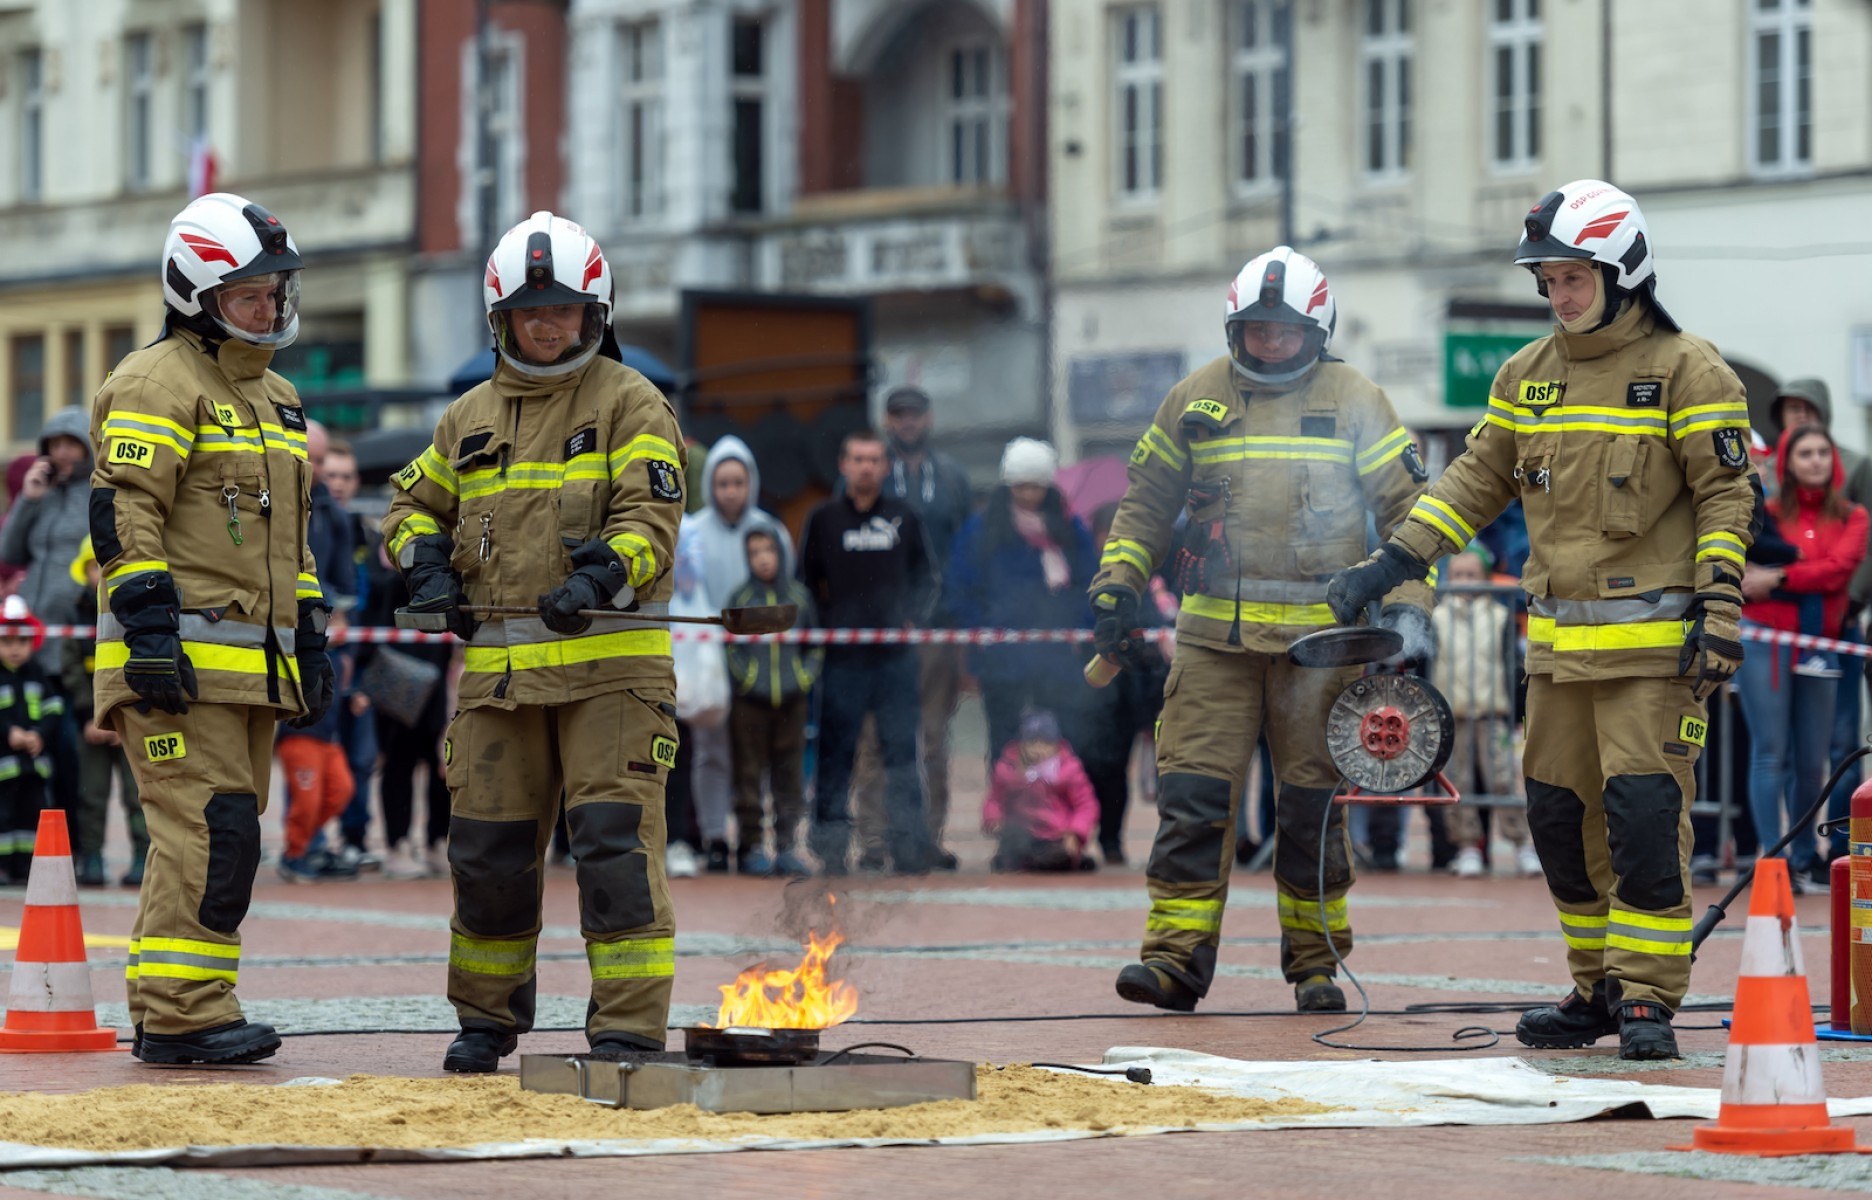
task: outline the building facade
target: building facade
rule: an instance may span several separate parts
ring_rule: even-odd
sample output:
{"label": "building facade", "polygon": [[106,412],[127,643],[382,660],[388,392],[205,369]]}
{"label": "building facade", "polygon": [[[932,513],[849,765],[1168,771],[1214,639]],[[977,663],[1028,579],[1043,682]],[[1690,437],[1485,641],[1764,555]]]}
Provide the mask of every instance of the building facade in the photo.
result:
{"label": "building facade", "polygon": [[1856,280],[1872,253],[1855,220],[1872,196],[1872,6],[1841,0],[1059,0],[1052,13],[1053,418],[1063,444],[1082,454],[1128,447],[1171,382],[1223,351],[1224,292],[1242,262],[1285,239],[1321,262],[1334,284],[1340,312],[1334,351],[1383,385],[1410,424],[1456,430],[1472,423],[1500,358],[1548,326],[1527,272],[1509,264],[1523,214],[1548,190],[1573,178],[1605,176],[1636,194],[1652,227],[1663,301],[1687,328],[1713,339],[1758,393],[1793,375],[1822,375],[1834,388],[1837,433],[1850,445],[1866,441],[1862,404],[1872,402],[1872,293]]}
{"label": "building facade", "polygon": [[116,360],[156,335],[162,306],[158,269],[166,225],[195,193],[212,188],[241,192],[282,216],[307,261],[300,340],[279,362],[305,391],[403,382],[407,375],[407,261],[415,226],[416,0],[328,0],[315,6],[282,0],[86,0],[0,1],[0,245],[0,434],[13,443],[31,440],[46,413],[90,398]]}
{"label": "building facade", "polygon": [[898,382],[922,385],[937,401],[939,436],[979,465],[1011,435],[1046,429],[1044,5],[1035,0],[575,0],[571,7],[566,212],[597,234],[614,264],[619,336],[676,360],[683,291],[754,291],[870,300],[876,397]]}

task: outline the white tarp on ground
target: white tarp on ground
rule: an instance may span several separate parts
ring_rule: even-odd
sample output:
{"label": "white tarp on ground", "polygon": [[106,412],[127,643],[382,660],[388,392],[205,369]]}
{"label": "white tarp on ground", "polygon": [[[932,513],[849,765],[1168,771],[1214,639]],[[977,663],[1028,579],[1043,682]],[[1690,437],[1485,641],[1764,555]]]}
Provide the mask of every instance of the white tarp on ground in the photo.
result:
{"label": "white tarp on ground", "polygon": [[[1715,1119],[1721,1096],[1716,1090],[1547,1074],[1515,1058],[1324,1062],[1248,1062],[1175,1049],[1114,1048],[1105,1054],[1105,1066],[1143,1065],[1152,1069],[1155,1084],[1194,1085],[1263,1100],[1304,1099],[1334,1111],[1239,1122],[1099,1131],[1048,1129],[940,1139],[895,1139],[570,1141],[537,1140],[429,1150],[358,1147],[248,1146],[181,1147],[121,1152],[91,1152],[0,1142],[0,1169],[99,1165],[246,1166],[328,1163],[624,1156],[762,1150],[858,1148],[897,1145],[966,1145],[1011,1144],[1191,1131],[1218,1132],[1313,1127],[1389,1128],[1431,1125],[1560,1124],[1599,1117]],[[1872,1097],[1829,1101],[1834,1117],[1872,1114]],[[1111,1086],[1136,1087],[1119,1077]]]}

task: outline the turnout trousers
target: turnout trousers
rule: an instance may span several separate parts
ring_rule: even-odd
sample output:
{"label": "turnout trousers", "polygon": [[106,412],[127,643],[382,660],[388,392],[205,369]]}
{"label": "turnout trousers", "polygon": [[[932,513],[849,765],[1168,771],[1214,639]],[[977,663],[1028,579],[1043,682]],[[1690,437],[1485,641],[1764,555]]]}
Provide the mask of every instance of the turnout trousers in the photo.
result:
{"label": "turnout trousers", "polygon": [[1601,978],[1608,982],[1608,999],[1649,1001],[1675,1011],[1688,989],[1692,930],[1689,869],[1692,835],[1689,809],[1695,793],[1694,767],[1705,738],[1705,710],[1687,681],[1675,678],[1629,678],[1556,684],[1550,675],[1530,676],[1525,764],[1528,823],[1558,915],[1573,981],[1583,998]]}
{"label": "turnout trousers", "polygon": [[533,1028],[536,1003],[536,946],[541,927],[544,857],[551,839],[563,791],[580,901],[580,921],[592,977],[587,1038],[609,1035],[660,1050],[664,1044],[674,969],[674,919],[664,868],[666,776],[678,750],[673,690],[666,686],[638,686],[555,706],[481,707],[461,711],[450,724],[443,747],[451,800],[448,852],[455,898],[448,971],[448,995],[463,1028],[522,1033]]}
{"label": "turnout trousers", "polygon": [[[1353,947],[1346,898],[1354,877],[1343,807],[1331,803],[1340,779],[1326,749],[1325,728],[1329,707],[1360,669],[1309,669],[1290,665],[1283,654],[1220,651],[1187,643],[1179,644],[1167,679],[1157,747],[1159,826],[1146,870],[1151,907],[1140,957],[1205,995],[1212,981],[1236,839],[1236,817],[1251,756],[1265,729],[1279,786],[1274,864],[1283,974],[1291,982],[1336,971],[1332,945],[1344,956]],[[1325,857],[1324,892],[1318,887],[1323,832]]]}
{"label": "turnout trousers", "polygon": [[243,1017],[234,994],[242,945],[239,928],[248,910],[261,851],[260,819],[269,787],[274,733],[281,710],[269,707],[192,702],[186,714],[140,713],[127,704],[111,710],[108,722],[121,738],[138,786],[150,844],[129,951],[126,979],[130,1019],[150,1034],[181,1035],[230,1023]]}

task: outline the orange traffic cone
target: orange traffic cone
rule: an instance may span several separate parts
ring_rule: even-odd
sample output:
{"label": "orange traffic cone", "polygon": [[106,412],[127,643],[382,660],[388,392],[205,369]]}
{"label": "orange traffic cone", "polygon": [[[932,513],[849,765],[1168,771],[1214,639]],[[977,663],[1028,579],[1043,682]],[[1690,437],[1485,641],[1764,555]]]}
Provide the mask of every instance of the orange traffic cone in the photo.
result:
{"label": "orange traffic cone", "polygon": [[64,811],[46,810],[41,812],[27,888],[19,942],[12,971],[4,1025],[0,1027],[0,1052],[110,1051],[117,1048],[117,1031],[97,1026]]}
{"label": "orange traffic cone", "polygon": [[1725,1066],[1721,1107],[1716,1125],[1696,1128],[1692,1145],[1672,1148],[1765,1157],[1859,1152],[1852,1127],[1830,1125],[1787,865],[1781,858],[1766,858],[1756,864]]}

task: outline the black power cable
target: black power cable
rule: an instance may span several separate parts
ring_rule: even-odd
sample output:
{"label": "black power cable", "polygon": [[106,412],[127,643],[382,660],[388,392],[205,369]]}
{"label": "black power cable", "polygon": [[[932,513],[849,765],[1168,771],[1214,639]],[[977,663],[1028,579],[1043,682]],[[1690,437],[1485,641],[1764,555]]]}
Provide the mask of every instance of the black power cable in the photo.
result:
{"label": "black power cable", "polygon": [[[1803,831],[1811,828],[1816,817],[1829,800],[1847,769],[1852,765],[1872,753],[1872,747],[1861,746],[1848,753],[1835,768],[1819,795],[1801,818],[1791,823],[1789,829],[1771,849],[1759,855],[1757,861],[1761,858],[1777,857]],[[1753,880],[1756,864],[1752,863],[1738,873],[1738,878],[1722,899],[1709,907],[1693,928],[1691,940],[1692,956],[1727,915],[1728,909]]]}
{"label": "black power cable", "polygon": [[1348,1032],[1360,1026],[1372,1013],[1369,996],[1362,984],[1341,955],[1329,925],[1325,883],[1330,824],[1343,784],[1325,804],[1320,833],[1316,881],[1316,896],[1320,930],[1335,961],[1359,995],[1361,1006],[1360,1014],[1350,1022],[1310,1035],[1313,1042],[1330,1048],[1360,1051],[1412,1053],[1448,1053],[1452,1051],[1475,1051],[1493,1048],[1501,1042],[1499,1032],[1485,1026],[1473,1025],[1459,1028],[1451,1036],[1451,1042],[1432,1045],[1364,1045],[1334,1040],[1334,1035]]}

